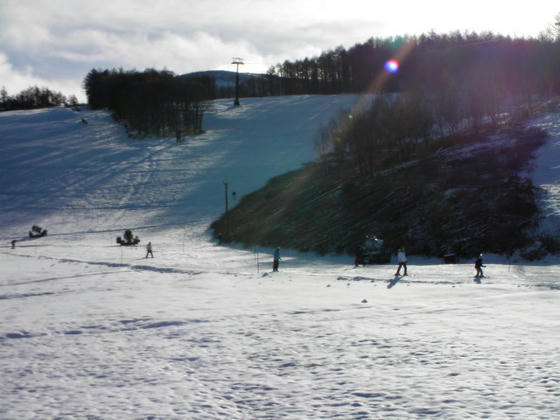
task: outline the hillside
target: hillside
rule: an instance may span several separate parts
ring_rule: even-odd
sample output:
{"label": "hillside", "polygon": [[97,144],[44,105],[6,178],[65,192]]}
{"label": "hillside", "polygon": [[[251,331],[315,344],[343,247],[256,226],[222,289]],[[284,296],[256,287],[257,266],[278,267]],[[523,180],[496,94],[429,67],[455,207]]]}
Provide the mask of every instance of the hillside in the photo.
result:
{"label": "hillside", "polygon": [[[215,70],[209,71],[200,71],[188,73],[181,76],[188,78],[209,77],[215,80],[216,86],[218,88],[235,88],[236,79],[237,75],[235,71]],[[264,74],[257,74],[251,73],[239,72],[239,79],[240,83],[244,83],[252,78],[257,77],[264,77]]]}
{"label": "hillside", "polygon": [[341,107],[348,107],[356,97],[349,95],[324,97],[309,96],[243,99],[241,107],[234,107],[230,99],[214,101],[205,119],[205,133],[188,139],[185,143],[177,144],[174,138],[129,139],[124,128],[103,111],[74,112],[64,108],[43,109],[31,112],[0,112],[0,139],[3,152],[0,156],[0,178],[3,186],[0,196],[0,204],[3,210],[0,216],[1,236],[4,240],[26,234],[31,224],[42,224],[55,232],[72,220],[76,231],[99,231],[129,227],[152,226],[170,227],[196,224],[198,232],[203,231],[224,209],[224,180],[229,183],[230,190],[240,197],[263,186],[269,178],[299,167],[302,163],[312,160],[315,154],[311,140],[320,121],[326,120]]}
{"label": "hillside", "polygon": [[[271,248],[224,246],[214,240],[207,226],[224,211],[224,181],[229,181],[230,203],[261,189],[271,177],[295,177],[301,165],[314,159],[313,138],[317,124],[353,102],[356,96],[300,96],[245,100],[235,109],[229,101],[216,101],[206,120],[205,133],[178,144],[174,138],[130,139],[108,112],[57,108],[0,114],[0,371],[0,418],[24,420],[45,419],[298,419],[555,418],[560,411],[558,378],[560,259],[552,256],[530,263],[488,254],[484,256],[486,278],[473,279],[472,260],[453,265],[409,254],[409,276],[395,279],[393,263],[354,268],[349,256],[322,256],[282,248],[280,272],[271,273]],[[533,179],[548,190],[538,201],[549,227],[558,221],[560,126],[557,114],[548,114],[534,124],[551,135],[537,152]],[[141,238],[140,246],[119,246],[114,239],[128,228]],[[31,240],[26,235],[33,223],[48,229],[48,236]],[[146,258],[146,243],[152,242],[155,258]]]}
{"label": "hillside", "polygon": [[366,235],[376,235],[384,239],[389,249],[393,250],[405,243],[410,253],[440,257],[448,253],[470,258],[483,251],[510,255],[518,251],[527,258],[537,258],[560,249],[555,235],[537,230],[541,214],[539,210],[539,190],[528,175],[533,167],[536,151],[547,142],[547,132],[541,128],[517,125],[508,128],[490,129],[475,134],[467,132],[434,142],[403,162],[397,162],[369,178],[359,178],[352,169],[342,167],[332,160],[319,161],[271,180],[264,188],[248,196],[235,208],[212,224],[216,237],[225,242],[240,242],[247,246],[260,245],[277,246],[321,253],[353,253],[362,244]]}

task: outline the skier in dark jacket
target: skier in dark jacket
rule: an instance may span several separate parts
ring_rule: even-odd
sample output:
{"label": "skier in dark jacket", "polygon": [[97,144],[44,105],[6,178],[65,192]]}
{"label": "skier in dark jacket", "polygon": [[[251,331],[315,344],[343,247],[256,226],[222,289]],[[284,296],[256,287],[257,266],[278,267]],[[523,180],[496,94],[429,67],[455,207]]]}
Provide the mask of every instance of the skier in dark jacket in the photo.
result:
{"label": "skier in dark jacket", "polygon": [[483,255],[481,252],[477,258],[476,258],[474,266],[476,273],[475,277],[484,277],[483,270],[482,272],[482,267],[486,267],[483,264]]}
{"label": "skier in dark jacket", "polygon": [[275,251],[273,257],[273,272],[277,272],[279,267],[280,253],[280,249],[278,246]]}

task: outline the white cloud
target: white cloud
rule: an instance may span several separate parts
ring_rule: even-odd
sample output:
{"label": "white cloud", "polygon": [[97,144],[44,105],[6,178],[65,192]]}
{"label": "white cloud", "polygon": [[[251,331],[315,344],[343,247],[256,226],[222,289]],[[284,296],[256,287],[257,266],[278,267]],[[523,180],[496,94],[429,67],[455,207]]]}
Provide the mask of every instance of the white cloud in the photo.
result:
{"label": "white cloud", "polygon": [[4,54],[0,52],[0,83],[7,89],[9,94],[14,94],[32,85],[43,85],[44,80],[41,79],[34,76],[31,68],[26,68],[21,71],[16,71],[11,64],[8,57]]}
{"label": "white cloud", "polygon": [[323,51],[342,45],[348,47],[372,37],[425,33],[433,29],[437,32],[474,30],[479,32],[485,30],[522,36],[535,35],[546,28],[560,10],[556,0],[535,0],[526,5],[504,0],[475,0],[460,4],[439,0],[389,2],[322,0],[204,0],[96,0],[0,0],[0,51],[3,55],[3,72],[9,75],[1,81],[10,91],[19,89],[22,84],[49,83],[49,87],[68,85],[68,89],[78,89],[75,94],[82,94],[80,83],[91,68],[118,68],[143,70],[148,67],[183,73],[197,70],[234,69],[230,63],[233,56],[243,57],[246,63],[242,70],[264,73],[270,66],[284,61],[318,55]]}
{"label": "white cloud", "polygon": [[58,78],[50,79],[39,77],[33,73],[32,67],[27,67],[21,70],[17,70],[13,67],[8,58],[5,54],[0,53],[0,86],[5,87],[9,95],[15,95],[31,86],[46,87],[54,91],[63,93],[67,96],[74,95],[81,101],[86,101],[85,95],[81,88],[81,81],[74,79],[67,80]]}

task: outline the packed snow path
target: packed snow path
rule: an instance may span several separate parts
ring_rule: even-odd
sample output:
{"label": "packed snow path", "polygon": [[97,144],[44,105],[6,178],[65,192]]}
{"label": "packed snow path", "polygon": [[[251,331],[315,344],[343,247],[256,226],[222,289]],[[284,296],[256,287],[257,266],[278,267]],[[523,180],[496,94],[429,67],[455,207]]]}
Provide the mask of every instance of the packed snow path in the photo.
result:
{"label": "packed snow path", "polygon": [[[361,419],[444,418],[560,418],[560,263],[554,258],[538,264],[514,263],[491,255],[485,259],[487,279],[474,283],[472,261],[451,266],[412,257],[409,263],[410,276],[393,281],[394,265],[353,268],[349,257],[322,258],[283,250],[279,273],[270,273],[270,250],[246,250],[216,245],[207,232],[208,223],[224,211],[224,180],[238,197],[261,186],[272,176],[294,168],[313,157],[312,138],[318,123],[353,101],[353,96],[295,97],[244,100],[241,108],[232,108],[229,101],[217,101],[213,112],[205,118],[207,133],[177,145],[173,139],[130,140],[105,112],[74,112],[62,109],[0,114],[0,241],[0,386],[2,419],[86,418],[95,419],[305,419],[326,418]],[[129,227],[143,239],[139,247],[119,247],[114,239]],[[23,239],[34,222],[49,230],[48,237],[9,244],[12,239]],[[546,144],[556,151],[558,119],[549,119],[548,130],[557,134]],[[147,240],[153,243],[155,258],[144,259]],[[539,158],[536,173],[549,172]]]}

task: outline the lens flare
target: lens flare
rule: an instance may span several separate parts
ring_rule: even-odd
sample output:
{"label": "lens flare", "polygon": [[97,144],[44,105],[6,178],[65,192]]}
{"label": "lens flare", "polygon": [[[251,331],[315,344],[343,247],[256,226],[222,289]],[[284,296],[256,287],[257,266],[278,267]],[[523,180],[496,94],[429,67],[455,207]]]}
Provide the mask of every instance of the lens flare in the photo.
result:
{"label": "lens flare", "polygon": [[385,64],[385,67],[386,71],[392,74],[398,73],[397,72],[399,68],[399,63],[397,60],[393,59],[390,59],[392,60],[388,60]]}

